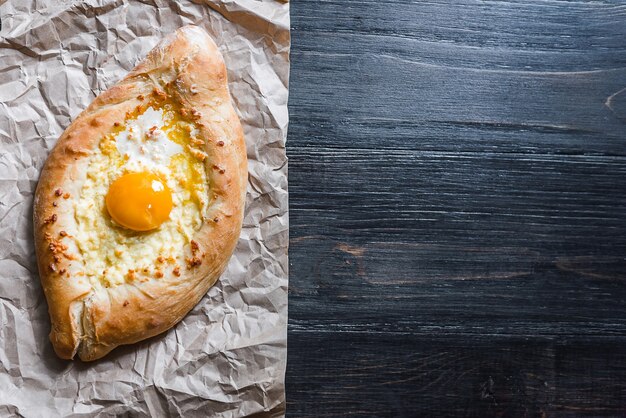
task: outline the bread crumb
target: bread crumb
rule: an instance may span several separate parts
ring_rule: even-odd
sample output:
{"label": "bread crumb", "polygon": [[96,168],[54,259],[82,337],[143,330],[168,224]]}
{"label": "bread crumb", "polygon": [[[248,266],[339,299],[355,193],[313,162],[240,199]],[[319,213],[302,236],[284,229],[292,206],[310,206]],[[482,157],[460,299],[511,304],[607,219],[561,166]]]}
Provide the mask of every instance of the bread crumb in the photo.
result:
{"label": "bread crumb", "polygon": [[195,240],[191,240],[190,243],[191,250],[192,254],[194,254],[199,250],[199,246],[198,244]]}
{"label": "bread crumb", "polygon": [[144,98],[145,98],[143,94],[141,94],[137,96],[137,99],[140,100],[144,100]]}
{"label": "bread crumb", "polygon": [[180,276],[180,267],[177,265],[173,270],[173,274],[178,277]]}
{"label": "bread crumb", "polygon": [[44,224],[51,224],[57,221],[57,215],[55,214],[53,214],[44,220]]}
{"label": "bread crumb", "polygon": [[158,256],[157,258],[157,262],[162,263],[166,260],[165,259],[163,256]]}
{"label": "bread crumb", "polygon": [[161,278],[165,275],[159,270],[158,269],[155,273],[155,277],[160,278]]}
{"label": "bread crumb", "polygon": [[49,266],[50,271],[55,272],[57,271],[57,268],[55,264],[54,263],[50,263]]}
{"label": "bread crumb", "polygon": [[65,193],[63,196],[64,199],[68,199],[70,197],[70,193]]}

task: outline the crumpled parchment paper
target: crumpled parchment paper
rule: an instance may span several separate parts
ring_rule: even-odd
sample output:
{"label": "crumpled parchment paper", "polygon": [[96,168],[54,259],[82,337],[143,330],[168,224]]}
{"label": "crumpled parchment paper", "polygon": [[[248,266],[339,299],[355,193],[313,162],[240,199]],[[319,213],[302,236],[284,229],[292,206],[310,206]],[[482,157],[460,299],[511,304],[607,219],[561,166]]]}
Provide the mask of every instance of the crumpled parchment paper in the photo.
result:
{"label": "crumpled parchment paper", "polygon": [[[198,0],[193,2],[178,0],[100,0],[80,1],[0,0],[0,253],[0,416],[50,417],[55,416],[166,416],[205,417],[280,416],[285,413],[284,376],[286,362],[288,206],[285,142],[288,120],[287,108],[290,36],[288,3],[269,0]],[[33,247],[32,197],[45,159],[62,132],[94,98],[130,71],[163,36],[186,24],[197,24],[208,31],[219,46],[228,67],[231,92],[244,127],[249,161],[248,198],[243,230],[236,252],[218,283],[186,318],[169,332],[135,345],[120,348],[98,362],[62,361],[55,356],[48,338],[50,326],[47,306],[40,284]]]}

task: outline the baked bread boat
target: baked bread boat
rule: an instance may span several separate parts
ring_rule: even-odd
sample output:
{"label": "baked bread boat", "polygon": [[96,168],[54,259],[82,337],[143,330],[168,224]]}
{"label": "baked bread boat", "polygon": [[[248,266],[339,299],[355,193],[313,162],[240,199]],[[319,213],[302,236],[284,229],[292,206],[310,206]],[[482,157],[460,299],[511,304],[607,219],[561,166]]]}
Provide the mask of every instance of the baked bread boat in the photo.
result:
{"label": "baked bread boat", "polygon": [[45,164],[36,190],[34,204],[34,231],[36,252],[42,284],[48,302],[52,328],[49,336],[57,354],[67,360],[78,355],[84,362],[101,358],[119,345],[134,343],[166,331],[177,323],[195,306],[224,270],[234,250],[241,230],[247,181],[247,160],[242,128],[229,94],[225,64],[213,40],[200,27],[186,26],[162,40],[126,77],[96,98],[63,133]]}

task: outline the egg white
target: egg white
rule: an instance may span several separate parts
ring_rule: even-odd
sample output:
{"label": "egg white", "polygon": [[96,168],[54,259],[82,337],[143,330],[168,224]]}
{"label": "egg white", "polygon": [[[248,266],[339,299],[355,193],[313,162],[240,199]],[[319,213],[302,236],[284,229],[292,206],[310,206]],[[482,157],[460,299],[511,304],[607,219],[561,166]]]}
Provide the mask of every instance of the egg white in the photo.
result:
{"label": "egg white", "polygon": [[[136,166],[137,169],[160,170],[166,170],[172,156],[183,152],[182,146],[170,140],[164,130],[165,122],[163,109],[156,110],[149,106],[146,111],[135,119],[127,123],[124,130],[117,134],[115,138],[116,148],[121,155],[128,157],[128,165]],[[147,140],[145,139],[148,134],[151,139]]]}

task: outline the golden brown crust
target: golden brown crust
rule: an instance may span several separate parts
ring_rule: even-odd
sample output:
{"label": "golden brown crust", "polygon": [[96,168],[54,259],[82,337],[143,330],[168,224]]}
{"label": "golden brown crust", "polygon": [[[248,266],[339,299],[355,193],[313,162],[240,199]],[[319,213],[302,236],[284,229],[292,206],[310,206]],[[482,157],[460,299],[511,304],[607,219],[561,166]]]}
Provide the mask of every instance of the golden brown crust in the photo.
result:
{"label": "golden brown crust", "polygon": [[[43,289],[48,300],[52,326],[50,337],[58,356],[71,359],[76,353],[85,361],[98,359],[119,345],[133,343],[164,332],[183,318],[199,301],[223,271],[235,247],[241,228],[247,180],[247,159],[242,127],[231,103],[224,62],[215,44],[203,30],[193,26],[186,26],[164,39],[135,69],[116,85],[100,95],[67,129],[50,155],[42,172],[35,196],[34,211],[35,243]],[[79,195],[89,160],[101,137],[105,135],[139,105],[168,98],[168,93],[181,107],[181,111],[194,121],[205,143],[202,152],[206,154],[205,164],[210,194],[205,220],[185,250],[186,262],[182,265],[165,262],[155,278],[143,281],[133,281],[111,288],[93,288],[89,281],[80,276],[82,259],[72,236],[75,226],[71,196]]]}

